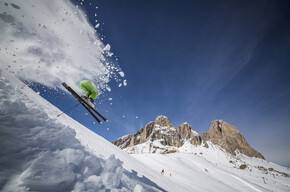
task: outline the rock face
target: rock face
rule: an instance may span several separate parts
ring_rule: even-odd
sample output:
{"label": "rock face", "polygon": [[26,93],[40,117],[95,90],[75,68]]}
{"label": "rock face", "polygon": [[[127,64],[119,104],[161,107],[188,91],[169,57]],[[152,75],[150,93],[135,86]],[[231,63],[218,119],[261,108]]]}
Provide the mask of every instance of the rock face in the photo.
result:
{"label": "rock face", "polygon": [[241,153],[246,155],[250,157],[256,157],[264,159],[264,158],[261,153],[258,152],[249,145],[239,130],[235,127],[227,123],[222,120],[216,120],[211,123],[210,131],[206,133],[202,133],[201,137],[203,141],[211,141],[212,143],[220,146],[228,152],[234,155],[235,155],[235,151],[237,150]]}
{"label": "rock face", "polygon": [[145,127],[140,129],[136,134],[132,135],[128,135],[118,139],[112,143],[123,149],[129,146],[132,146],[143,143],[147,141],[153,141],[157,138],[161,143],[161,144],[170,146],[179,147],[183,145],[185,140],[189,140],[192,144],[197,145],[201,145],[201,138],[198,133],[192,130],[192,127],[187,123],[182,124],[176,129],[170,122],[167,117],[163,116],[158,116],[154,122],[149,122]]}
{"label": "rock face", "polygon": [[183,140],[190,140],[191,144],[196,145],[200,145],[201,143],[201,138],[197,132],[193,131],[191,126],[187,123],[185,123],[183,124],[179,126],[178,125],[177,131],[180,135]]}
{"label": "rock face", "polygon": [[164,116],[158,116],[155,121],[149,122],[145,127],[140,129],[136,134],[132,135],[127,135],[114,141],[113,143],[123,149],[147,142],[152,142],[157,139],[161,144],[165,146],[180,147],[188,140],[192,145],[200,145],[203,143],[203,147],[208,147],[207,140],[213,144],[218,145],[232,155],[236,155],[236,151],[251,157],[255,157],[264,159],[261,153],[258,152],[249,145],[243,136],[237,128],[227,123],[222,120],[216,120],[211,123],[210,130],[200,136],[197,132],[193,131],[192,127],[188,123],[184,123],[176,128],[172,125],[168,118]]}
{"label": "rock face", "polygon": [[155,121],[154,123],[157,125],[161,126],[162,127],[174,127],[171,123],[167,117],[163,116],[158,116]]}
{"label": "rock face", "polygon": [[130,141],[131,135],[126,135],[118,139],[113,142],[114,145],[118,146],[123,149],[124,148],[128,147],[130,145]]}

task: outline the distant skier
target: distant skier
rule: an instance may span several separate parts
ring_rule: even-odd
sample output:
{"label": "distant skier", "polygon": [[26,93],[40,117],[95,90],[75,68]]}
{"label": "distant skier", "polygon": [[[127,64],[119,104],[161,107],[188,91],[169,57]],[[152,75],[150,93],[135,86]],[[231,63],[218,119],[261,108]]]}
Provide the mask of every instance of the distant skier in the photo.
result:
{"label": "distant skier", "polygon": [[162,169],[161,174],[164,175],[164,169]]}
{"label": "distant skier", "polygon": [[94,108],[94,101],[97,97],[98,95],[98,91],[95,84],[92,81],[88,80],[82,80],[80,83],[81,90],[82,89],[85,93],[86,95],[82,97],[87,101],[89,101],[88,103],[92,105]]}

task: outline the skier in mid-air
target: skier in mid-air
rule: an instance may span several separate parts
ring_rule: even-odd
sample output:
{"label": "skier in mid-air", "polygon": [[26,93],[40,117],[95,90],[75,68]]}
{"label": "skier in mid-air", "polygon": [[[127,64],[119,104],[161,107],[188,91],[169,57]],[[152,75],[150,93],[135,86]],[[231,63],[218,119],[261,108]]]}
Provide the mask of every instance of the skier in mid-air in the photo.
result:
{"label": "skier in mid-air", "polygon": [[80,83],[81,90],[82,89],[85,93],[84,97],[83,95],[82,97],[90,104],[94,107],[94,101],[97,97],[98,95],[98,91],[95,84],[92,81],[88,80],[82,80]]}
{"label": "skier in mid-air", "polygon": [[94,108],[94,100],[98,95],[98,91],[95,84],[92,81],[88,80],[84,80],[80,82],[80,86],[85,93],[85,95],[83,96],[81,96],[76,92],[69,86],[64,82],[62,84],[66,89],[67,90],[74,96],[76,100],[80,103],[71,108],[63,112],[62,114],[72,109],[80,104],[98,121],[98,123],[102,124],[101,120],[95,115],[98,115],[103,121],[108,122],[108,120]]}

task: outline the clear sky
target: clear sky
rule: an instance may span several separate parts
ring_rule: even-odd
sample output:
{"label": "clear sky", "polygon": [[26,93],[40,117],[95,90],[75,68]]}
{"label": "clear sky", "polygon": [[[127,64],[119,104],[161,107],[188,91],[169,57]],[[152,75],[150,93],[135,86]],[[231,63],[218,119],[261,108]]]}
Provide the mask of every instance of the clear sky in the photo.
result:
{"label": "clear sky", "polygon": [[[73,117],[97,133],[110,141],[114,140],[126,134],[134,134],[147,123],[154,120],[158,115],[166,115],[175,127],[187,121],[199,133],[208,131],[211,121],[217,119],[222,119],[238,128],[245,137],[249,144],[263,154],[267,159],[290,167],[290,155],[289,151],[290,141],[290,13],[290,1],[259,1],[204,1],[182,0],[178,1],[162,0],[105,0],[93,1],[85,0],[82,6],[90,19],[92,26],[96,24],[96,18],[101,24],[97,31],[104,39],[105,44],[109,43],[120,67],[125,73],[128,85],[120,88],[113,81],[110,85],[113,91],[101,95],[98,101],[102,101],[102,104],[97,104],[97,108],[107,116],[110,122],[104,125],[93,124],[93,118],[85,116],[81,107],[69,113]],[[60,108],[64,109],[72,105],[73,97],[62,98],[61,103],[47,94],[45,96]]]}

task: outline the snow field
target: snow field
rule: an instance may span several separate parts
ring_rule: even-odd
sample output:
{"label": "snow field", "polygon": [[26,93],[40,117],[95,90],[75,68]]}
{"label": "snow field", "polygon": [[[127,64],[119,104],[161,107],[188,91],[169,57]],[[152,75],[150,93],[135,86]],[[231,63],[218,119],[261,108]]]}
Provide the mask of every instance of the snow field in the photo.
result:
{"label": "snow field", "polygon": [[[273,163],[261,159],[248,157],[244,155],[240,154],[235,157],[225,152],[223,149],[208,142],[209,148],[191,145],[188,141],[182,147],[174,149],[178,152],[169,154],[153,154],[147,149],[148,154],[141,154],[140,151],[146,152],[146,143],[136,145],[134,151],[137,153],[131,155],[154,171],[158,170],[160,173],[163,168],[165,171],[164,177],[169,178],[170,179],[171,191],[179,190],[180,191],[262,191],[289,191],[290,178],[278,173],[274,171],[269,171],[270,168],[290,175],[289,168],[283,167]],[[246,163],[247,168],[243,170],[239,166]],[[165,148],[162,144],[158,143],[157,147]],[[266,171],[263,171],[257,166],[264,167]],[[155,144],[157,140],[152,143]]]}

